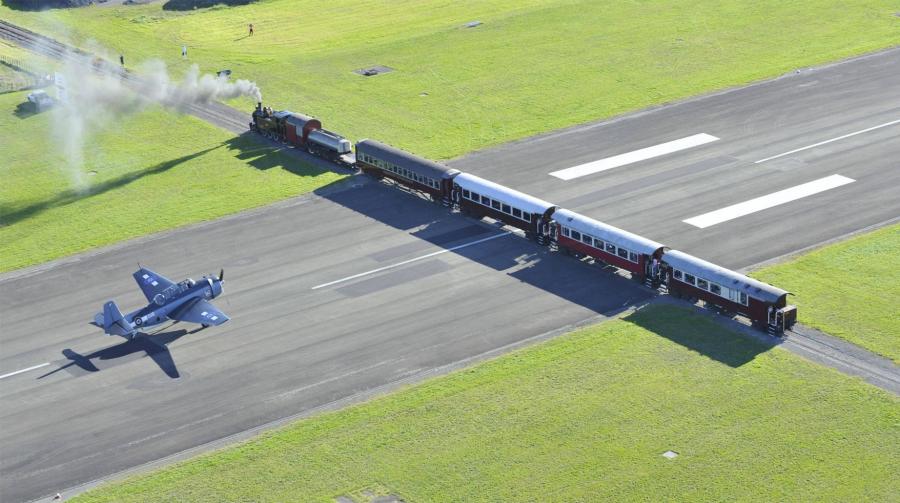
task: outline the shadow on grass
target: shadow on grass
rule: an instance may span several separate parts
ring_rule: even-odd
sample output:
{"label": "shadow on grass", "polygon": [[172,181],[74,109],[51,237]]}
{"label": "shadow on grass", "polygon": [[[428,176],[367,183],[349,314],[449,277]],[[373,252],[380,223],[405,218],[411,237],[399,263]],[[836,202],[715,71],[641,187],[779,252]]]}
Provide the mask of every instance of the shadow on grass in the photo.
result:
{"label": "shadow on grass", "polygon": [[16,109],[13,113],[17,118],[22,119],[26,119],[33,116],[38,115],[39,112],[34,109],[33,107],[25,103],[21,103],[17,105]]}
{"label": "shadow on grass", "polygon": [[632,323],[691,350],[732,367],[737,368],[751,361],[758,355],[767,351],[779,342],[773,338],[771,345],[760,340],[736,334],[730,330],[692,311],[688,308],[672,305],[658,305],[638,310],[624,318],[625,321]]}
{"label": "shadow on grass", "polygon": [[[268,170],[274,168],[280,168],[299,176],[316,176],[328,172],[338,172],[342,170],[335,164],[283,143],[278,143],[267,139],[256,133],[247,131],[226,141],[225,144],[229,150],[237,152],[236,158],[259,170]],[[297,162],[286,162],[293,160]]]}
{"label": "shadow on grass", "polygon": [[251,3],[255,3],[258,0],[168,0],[162,7],[163,10],[184,11],[211,7],[216,5],[235,6],[247,5]]}
{"label": "shadow on grass", "polygon": [[1,0],[0,4],[13,10],[28,11],[40,11],[61,8],[81,7],[91,4],[93,0]]}
{"label": "shadow on grass", "polygon": [[99,195],[129,184],[147,176],[163,173],[183,163],[222,147],[222,144],[195,153],[160,163],[150,168],[140,171],[129,173],[113,179],[94,185],[83,191],[73,190],[64,191],[49,199],[35,203],[16,209],[7,209],[0,205],[0,225],[10,225],[39,214],[46,210],[71,204],[83,199]]}
{"label": "shadow on grass", "polygon": [[[171,343],[189,333],[186,329],[150,335],[142,333],[134,339],[84,355],[67,348],[61,352],[70,362],[36,378],[41,379],[61,371],[76,367],[83,374],[101,371],[93,361],[116,361],[120,364],[130,361],[129,356],[134,355],[134,358],[150,357],[168,377],[173,379],[181,377],[167,346]],[[117,365],[104,365],[105,369]]]}

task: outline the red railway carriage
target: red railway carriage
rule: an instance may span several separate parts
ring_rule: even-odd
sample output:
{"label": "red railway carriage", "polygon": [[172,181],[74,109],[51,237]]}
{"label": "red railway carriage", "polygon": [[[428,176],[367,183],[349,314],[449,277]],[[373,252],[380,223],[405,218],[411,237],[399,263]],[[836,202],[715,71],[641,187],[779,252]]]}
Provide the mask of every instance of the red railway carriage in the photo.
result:
{"label": "red railway carriage", "polygon": [[662,244],[563,208],[554,211],[553,218],[556,226],[555,237],[560,248],[589,256],[606,263],[631,272],[638,280],[643,281],[648,278],[655,281],[659,272],[659,263],[665,248]]}
{"label": "red railway carriage", "polygon": [[462,212],[481,218],[487,216],[523,230],[541,244],[547,244],[550,232],[551,216],[556,208],[555,205],[537,198],[467,173],[460,173],[453,178],[453,200],[459,207]]}
{"label": "red railway carriage", "polygon": [[676,250],[666,251],[663,257],[663,265],[668,290],[675,295],[696,297],[704,301],[747,316],[756,324],[762,326],[769,325],[770,331],[782,332],[792,326],[796,321],[796,307],[786,303],[786,298],[789,292]]}
{"label": "red railway carriage", "polygon": [[369,139],[359,141],[356,145],[356,164],[361,170],[378,178],[388,178],[411,189],[428,194],[435,202],[439,201],[446,205],[450,204],[449,195],[451,191],[453,178],[460,172],[456,170],[427,159],[421,158],[397,148]]}

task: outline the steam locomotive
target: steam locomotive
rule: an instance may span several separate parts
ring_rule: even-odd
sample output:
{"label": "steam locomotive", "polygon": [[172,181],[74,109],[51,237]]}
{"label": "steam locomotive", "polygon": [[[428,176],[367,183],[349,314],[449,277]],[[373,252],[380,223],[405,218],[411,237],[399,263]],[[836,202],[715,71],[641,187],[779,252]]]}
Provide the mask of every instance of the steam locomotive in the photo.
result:
{"label": "steam locomotive", "polygon": [[312,154],[330,161],[347,166],[353,166],[355,162],[350,141],[336,133],[323,129],[321,122],[317,119],[289,111],[275,111],[268,107],[263,107],[260,101],[252,115],[252,120],[249,125],[250,129],[276,141],[284,142],[305,150]]}

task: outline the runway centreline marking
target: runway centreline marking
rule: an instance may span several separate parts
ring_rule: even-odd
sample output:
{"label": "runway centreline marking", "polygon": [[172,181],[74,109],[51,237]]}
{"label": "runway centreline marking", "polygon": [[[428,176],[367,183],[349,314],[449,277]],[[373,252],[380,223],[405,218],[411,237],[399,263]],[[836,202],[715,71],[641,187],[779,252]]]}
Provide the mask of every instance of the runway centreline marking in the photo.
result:
{"label": "runway centreline marking", "polygon": [[428,254],[391,265],[368,271],[312,287],[311,289],[315,290],[336,284],[348,281],[368,275],[373,274],[394,268],[431,257],[463,248],[512,234],[513,233],[508,231],[503,233],[481,239]]}
{"label": "runway centreline marking", "polygon": [[792,187],[773,193],[684,220],[684,222],[700,228],[704,228],[756,212],[796,200],[854,182],[856,180],[840,175],[833,175]]}
{"label": "runway centreline marking", "polygon": [[765,162],[795,153],[847,138],[892,125],[900,123],[900,119],[899,119],[875,126],[827,140],[776,155],[755,161],[756,164]]}
{"label": "runway centreline marking", "polygon": [[718,140],[720,138],[704,133],[687,137],[629,152],[606,158],[550,173],[550,175],[566,181],[633,163],[694,147]]}
{"label": "runway centreline marking", "polygon": [[3,379],[9,377],[26,372],[40,368],[51,364],[48,362],[41,364],[37,365],[20,370],[2,375],[0,379]]}

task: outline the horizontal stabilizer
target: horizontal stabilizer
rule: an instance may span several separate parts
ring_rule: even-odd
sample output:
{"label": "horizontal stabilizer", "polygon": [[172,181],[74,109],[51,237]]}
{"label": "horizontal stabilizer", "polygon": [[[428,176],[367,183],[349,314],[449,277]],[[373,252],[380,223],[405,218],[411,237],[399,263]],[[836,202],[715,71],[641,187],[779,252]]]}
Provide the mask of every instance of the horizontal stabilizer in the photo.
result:
{"label": "horizontal stabilizer", "polygon": [[114,301],[109,301],[104,304],[103,321],[103,327],[105,332],[111,335],[128,336],[133,336],[136,332],[132,324],[127,322]]}

